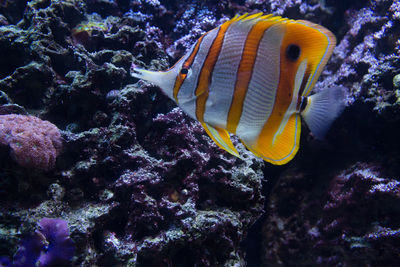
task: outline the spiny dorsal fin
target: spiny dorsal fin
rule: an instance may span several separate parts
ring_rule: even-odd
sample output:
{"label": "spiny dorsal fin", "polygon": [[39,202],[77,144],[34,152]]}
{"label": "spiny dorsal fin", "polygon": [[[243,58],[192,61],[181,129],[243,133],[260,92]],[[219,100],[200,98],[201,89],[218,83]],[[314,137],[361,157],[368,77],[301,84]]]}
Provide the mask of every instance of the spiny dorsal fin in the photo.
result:
{"label": "spiny dorsal fin", "polygon": [[242,15],[237,15],[226,23],[240,23],[245,22],[256,23],[260,21],[266,21],[279,23],[293,21],[293,20],[285,18],[283,18],[279,16],[275,16],[271,14],[264,15],[262,12],[261,12],[250,15],[246,13]]}

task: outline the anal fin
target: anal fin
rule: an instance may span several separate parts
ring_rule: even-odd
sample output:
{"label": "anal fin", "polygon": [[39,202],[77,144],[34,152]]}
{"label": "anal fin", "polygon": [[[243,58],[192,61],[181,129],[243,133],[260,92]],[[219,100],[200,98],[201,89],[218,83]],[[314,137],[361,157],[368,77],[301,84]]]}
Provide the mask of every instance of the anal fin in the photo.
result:
{"label": "anal fin", "polygon": [[202,123],[202,125],[207,133],[214,142],[221,148],[233,155],[240,158],[239,154],[236,149],[233,145],[230,139],[229,133],[225,130],[220,128],[215,128],[206,123]]}
{"label": "anal fin", "polygon": [[274,131],[267,129],[264,133],[263,131],[257,140],[241,140],[242,142],[252,153],[268,162],[269,162],[275,165],[280,165],[285,164],[293,158],[297,152],[299,147],[300,135],[301,128],[300,117],[298,114],[292,114],[281,132],[278,132],[278,128]]}

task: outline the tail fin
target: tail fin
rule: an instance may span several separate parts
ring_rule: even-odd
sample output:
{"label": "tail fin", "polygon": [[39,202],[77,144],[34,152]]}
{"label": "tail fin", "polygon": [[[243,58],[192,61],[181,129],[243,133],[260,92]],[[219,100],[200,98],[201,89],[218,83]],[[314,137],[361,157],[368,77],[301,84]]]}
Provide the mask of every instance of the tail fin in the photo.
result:
{"label": "tail fin", "polygon": [[346,89],[343,87],[336,87],[332,88],[329,88],[308,97],[307,105],[301,114],[309,128],[315,137],[319,139],[323,139],[329,128],[333,122],[340,114],[343,110],[345,106]]}

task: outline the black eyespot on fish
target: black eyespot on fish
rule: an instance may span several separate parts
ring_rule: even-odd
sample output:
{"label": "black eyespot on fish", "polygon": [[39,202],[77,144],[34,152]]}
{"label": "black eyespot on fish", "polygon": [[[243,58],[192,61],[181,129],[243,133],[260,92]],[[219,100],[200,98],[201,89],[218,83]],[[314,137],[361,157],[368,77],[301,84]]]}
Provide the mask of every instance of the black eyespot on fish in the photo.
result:
{"label": "black eyespot on fish", "polygon": [[288,46],[286,50],[286,56],[289,60],[294,61],[295,61],[299,58],[300,54],[300,48],[299,46],[295,44],[292,44]]}
{"label": "black eyespot on fish", "polygon": [[182,74],[186,74],[184,75],[188,74],[188,69],[186,68],[182,68],[180,72]]}

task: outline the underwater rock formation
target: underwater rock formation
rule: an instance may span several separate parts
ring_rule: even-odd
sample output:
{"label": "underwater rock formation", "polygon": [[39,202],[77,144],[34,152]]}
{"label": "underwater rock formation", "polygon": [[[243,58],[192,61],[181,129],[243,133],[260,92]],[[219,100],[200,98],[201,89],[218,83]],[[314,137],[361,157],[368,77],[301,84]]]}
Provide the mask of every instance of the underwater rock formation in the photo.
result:
{"label": "underwater rock formation", "polygon": [[376,162],[369,164],[356,164],[339,173],[328,167],[323,178],[317,177],[315,173],[293,171],[281,176],[281,181],[271,195],[267,208],[270,213],[264,225],[264,247],[265,263],[269,264],[296,265],[300,263],[305,264],[309,262],[331,266],[343,263],[354,265],[367,265],[386,266],[395,265],[400,261],[398,248],[399,232],[398,227],[400,182],[394,179],[380,177],[382,170]]}
{"label": "underwater rock formation", "polygon": [[[0,221],[0,255],[13,256],[23,234],[28,234],[42,217],[62,217],[68,222],[72,239],[76,245],[73,265],[92,266],[130,265],[135,266],[244,266],[260,266],[262,258],[265,265],[339,265],[393,265],[399,262],[398,184],[399,174],[399,86],[395,77],[400,73],[399,22],[400,6],[398,1],[385,0],[381,1],[227,1],[147,1],[20,0],[0,1],[0,114],[32,115],[55,124],[61,130],[64,146],[55,168],[44,173],[26,170],[13,163],[6,150],[0,149]],[[334,32],[338,40],[337,48],[317,84],[316,89],[339,85],[349,88],[348,102],[349,106],[334,124],[325,141],[319,142],[308,136],[305,127],[299,153],[289,165],[273,167],[252,156],[234,139],[245,159],[237,159],[219,149],[206,135],[200,125],[185,114],[157,88],[134,79],[129,74],[131,64],[155,70],[167,69],[204,33],[239,13],[260,11],[297,19],[306,19],[324,26]],[[263,213],[263,250],[260,240],[246,239],[248,232],[260,229],[250,228]]]}

